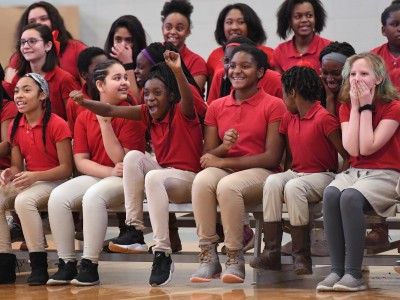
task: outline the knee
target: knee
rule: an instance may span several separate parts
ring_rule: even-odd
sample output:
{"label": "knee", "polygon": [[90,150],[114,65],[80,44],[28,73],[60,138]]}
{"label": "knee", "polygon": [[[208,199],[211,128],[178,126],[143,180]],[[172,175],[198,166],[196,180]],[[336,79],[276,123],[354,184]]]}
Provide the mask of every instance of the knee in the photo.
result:
{"label": "knee", "polygon": [[295,179],[292,179],[287,182],[284,188],[285,199],[287,199],[286,203],[287,202],[292,200],[297,201],[302,198],[300,197],[305,194],[305,187],[300,184],[299,185],[299,181]]}
{"label": "knee", "polygon": [[350,188],[345,190],[344,190],[341,196],[340,201],[340,205],[342,212],[351,214],[356,212],[363,211],[364,197],[360,192],[354,189]]}
{"label": "knee", "polygon": [[35,200],[29,197],[21,197],[21,195],[18,195],[15,199],[15,209],[17,212],[18,213],[22,211],[30,210],[35,209],[37,210],[37,205]]}
{"label": "knee", "polygon": [[[220,180],[217,186],[216,195],[219,203],[221,199],[222,200],[225,199],[234,200],[234,195],[241,195],[241,192],[236,185],[232,184],[228,175]],[[223,196],[228,195],[227,198]]]}
{"label": "knee", "polygon": [[48,210],[51,211],[57,210],[61,208],[62,206],[64,209],[65,205],[63,202],[64,201],[66,192],[61,189],[60,190],[60,186],[57,186],[51,193],[48,202]]}
{"label": "knee", "polygon": [[124,157],[123,162],[124,166],[128,166],[132,164],[133,164],[138,161],[142,158],[143,158],[145,154],[137,150],[131,150],[133,151],[129,151]]}
{"label": "knee", "polygon": [[156,185],[158,185],[163,184],[162,179],[160,176],[160,170],[151,170],[146,174],[145,181],[145,189],[148,191],[154,189]]}
{"label": "knee", "polygon": [[324,190],[323,197],[323,206],[324,214],[332,209],[339,208],[341,194],[340,190],[335,187],[329,186]]}
{"label": "knee", "polygon": [[275,174],[268,176],[264,183],[263,188],[263,193],[265,193],[269,191],[280,189],[282,189],[282,182],[279,176],[274,176]]}

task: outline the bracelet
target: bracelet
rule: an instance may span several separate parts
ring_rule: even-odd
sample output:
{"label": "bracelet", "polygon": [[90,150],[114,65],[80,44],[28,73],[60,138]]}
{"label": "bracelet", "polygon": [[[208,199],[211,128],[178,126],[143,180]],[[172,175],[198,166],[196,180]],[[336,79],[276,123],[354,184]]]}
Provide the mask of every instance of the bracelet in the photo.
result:
{"label": "bracelet", "polygon": [[134,70],[135,66],[134,67],[134,63],[126,63],[128,64],[123,64],[123,66],[125,69],[126,70]]}
{"label": "bracelet", "polygon": [[365,104],[367,105],[360,106],[358,110],[360,112],[364,111],[365,110],[375,111],[375,106],[371,104]]}

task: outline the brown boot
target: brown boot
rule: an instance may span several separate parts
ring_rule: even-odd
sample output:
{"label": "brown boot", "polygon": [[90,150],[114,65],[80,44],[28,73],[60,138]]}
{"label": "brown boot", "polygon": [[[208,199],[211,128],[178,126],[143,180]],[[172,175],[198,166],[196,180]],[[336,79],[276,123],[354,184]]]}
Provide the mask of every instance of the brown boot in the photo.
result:
{"label": "brown boot", "polygon": [[292,253],[293,257],[294,271],[296,275],[307,275],[312,274],[312,263],[310,251],[310,225],[304,225],[302,226],[292,226],[291,232],[292,240]]}
{"label": "brown boot", "polygon": [[282,233],[283,235],[282,226],[282,221],[276,222],[264,222],[263,226],[264,240],[265,246],[263,251],[261,255],[250,260],[250,266],[254,268],[259,268],[267,270],[281,270],[281,251]]}
{"label": "brown boot", "polygon": [[178,252],[182,250],[182,246],[181,241],[179,236],[178,231],[177,221],[175,213],[169,213],[169,236],[171,245],[171,249],[173,253],[174,253]]}
{"label": "brown boot", "polygon": [[365,239],[365,248],[371,250],[385,250],[390,248],[389,236],[388,231],[388,224],[386,223],[373,223],[375,224],[371,224],[371,230],[367,235]]}

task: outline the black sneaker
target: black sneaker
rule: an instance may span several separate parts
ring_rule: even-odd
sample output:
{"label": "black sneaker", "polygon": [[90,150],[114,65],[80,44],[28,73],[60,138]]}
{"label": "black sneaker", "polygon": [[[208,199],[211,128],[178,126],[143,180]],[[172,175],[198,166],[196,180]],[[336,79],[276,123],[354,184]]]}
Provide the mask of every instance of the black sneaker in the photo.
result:
{"label": "black sneaker", "polygon": [[172,278],[172,274],[174,270],[174,265],[170,254],[156,250],[155,254],[152,267],[151,275],[149,280],[149,284],[154,287],[157,286],[162,286],[168,284]]}
{"label": "black sneaker", "polygon": [[10,235],[11,239],[11,243],[25,241],[24,236],[21,225],[18,223],[12,222],[14,223],[9,224]]}
{"label": "black sneaker", "polygon": [[58,269],[58,271],[52,276],[50,278],[47,282],[47,285],[62,285],[69,284],[72,279],[77,275],[77,262],[75,261],[70,261],[66,263],[65,263],[63,259],[59,258]]}
{"label": "black sneaker", "polygon": [[81,262],[80,269],[78,274],[70,283],[74,285],[85,286],[95,285],[99,284],[98,266],[99,265],[91,262],[93,261],[86,259],[82,259]]}
{"label": "black sneaker", "polygon": [[126,231],[120,236],[110,241],[108,246],[109,250],[113,252],[130,253],[137,253],[135,254],[144,253],[148,253],[148,249],[146,243],[145,245],[144,239],[143,232],[139,230],[136,230],[134,226],[126,225]]}

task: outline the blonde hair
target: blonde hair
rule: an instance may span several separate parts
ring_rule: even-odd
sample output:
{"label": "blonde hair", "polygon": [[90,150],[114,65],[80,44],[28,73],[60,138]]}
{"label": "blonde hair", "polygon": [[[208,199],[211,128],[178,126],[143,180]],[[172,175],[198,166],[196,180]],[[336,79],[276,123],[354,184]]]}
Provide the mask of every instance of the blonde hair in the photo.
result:
{"label": "blonde hair", "polygon": [[398,101],[400,96],[397,90],[393,85],[389,78],[386,70],[385,63],[381,57],[375,54],[367,52],[362,53],[353,55],[348,58],[345,63],[342,72],[343,82],[342,87],[340,91],[339,98],[341,102],[346,103],[350,103],[350,74],[351,68],[355,61],[363,58],[372,69],[376,77],[382,79],[381,83],[376,86],[374,97],[373,101],[392,102],[390,101],[394,100]]}

